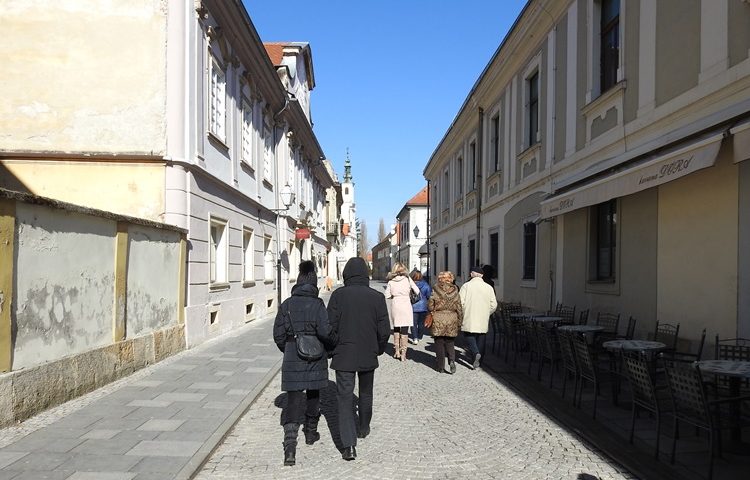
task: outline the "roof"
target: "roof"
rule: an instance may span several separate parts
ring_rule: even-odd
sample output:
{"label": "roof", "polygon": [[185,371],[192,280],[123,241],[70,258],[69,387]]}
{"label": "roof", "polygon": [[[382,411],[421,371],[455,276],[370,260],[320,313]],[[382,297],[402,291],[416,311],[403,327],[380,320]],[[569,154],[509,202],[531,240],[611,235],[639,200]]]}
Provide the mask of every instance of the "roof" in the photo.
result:
{"label": "roof", "polygon": [[408,206],[428,206],[428,187],[426,186],[422,189],[413,197],[405,204]]}
{"label": "roof", "polygon": [[269,43],[265,42],[263,44],[269,57],[271,61],[274,66],[279,66],[282,64],[283,52],[284,48],[288,43],[274,42]]}

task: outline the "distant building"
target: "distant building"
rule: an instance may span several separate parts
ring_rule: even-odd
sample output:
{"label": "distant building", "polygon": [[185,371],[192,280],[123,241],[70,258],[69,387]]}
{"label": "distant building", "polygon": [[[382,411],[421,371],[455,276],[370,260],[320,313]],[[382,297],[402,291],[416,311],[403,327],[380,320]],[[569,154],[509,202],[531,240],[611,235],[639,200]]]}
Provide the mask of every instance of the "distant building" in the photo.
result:
{"label": "distant building", "polygon": [[390,233],[386,235],[387,236],[372,248],[372,280],[385,280],[392,267],[392,256],[395,251],[395,234]]}
{"label": "distant building", "polygon": [[396,260],[406,266],[407,270],[418,270],[426,272],[427,264],[426,256],[420,257],[420,248],[427,244],[428,224],[428,188],[424,187],[402,207],[396,218],[396,242],[397,248],[395,254]]}

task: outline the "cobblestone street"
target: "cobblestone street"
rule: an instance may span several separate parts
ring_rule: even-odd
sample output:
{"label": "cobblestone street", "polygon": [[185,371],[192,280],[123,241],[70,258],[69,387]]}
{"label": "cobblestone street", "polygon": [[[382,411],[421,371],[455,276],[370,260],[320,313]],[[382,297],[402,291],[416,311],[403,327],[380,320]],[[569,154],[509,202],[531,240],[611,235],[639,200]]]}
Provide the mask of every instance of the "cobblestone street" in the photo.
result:
{"label": "cobblestone street", "polygon": [[434,361],[431,338],[426,338],[416,350],[410,345],[410,359],[403,364],[387,355],[382,356],[375,378],[375,400],[372,433],[357,445],[358,459],[349,463],[342,460],[332,439],[331,427],[335,428],[335,386],[331,372],[329,387],[322,395],[321,441],[312,446],[305,445],[301,431],[296,467],[283,467],[282,437],[279,416],[284,397],[280,389],[280,374],[272,381],[207,462],[197,479],[320,478],[485,479],[495,478],[516,479],[609,479],[634,478],[584,442],[543,415],[486,371],[470,371],[462,361],[455,375],[439,374],[430,368]]}

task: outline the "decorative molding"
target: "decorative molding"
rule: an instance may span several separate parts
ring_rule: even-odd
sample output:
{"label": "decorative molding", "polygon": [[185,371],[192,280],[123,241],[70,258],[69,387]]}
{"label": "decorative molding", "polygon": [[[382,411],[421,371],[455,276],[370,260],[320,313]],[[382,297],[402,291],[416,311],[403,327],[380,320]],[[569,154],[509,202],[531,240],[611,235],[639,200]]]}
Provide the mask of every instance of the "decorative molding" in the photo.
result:
{"label": "decorative molding", "polygon": [[198,16],[198,18],[204,20],[208,18],[209,14],[209,12],[207,8],[203,5],[202,1],[198,0],[195,0],[194,4],[194,8]]}

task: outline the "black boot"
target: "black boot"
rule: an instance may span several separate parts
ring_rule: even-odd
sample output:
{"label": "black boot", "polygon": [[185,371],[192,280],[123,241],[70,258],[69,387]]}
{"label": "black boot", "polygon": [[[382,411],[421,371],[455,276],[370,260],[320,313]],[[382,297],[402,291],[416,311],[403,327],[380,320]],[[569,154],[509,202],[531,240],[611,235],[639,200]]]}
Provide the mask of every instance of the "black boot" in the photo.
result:
{"label": "black boot", "polygon": [[283,425],[284,431],[284,439],[283,443],[284,451],[284,466],[293,466],[296,462],[296,450],[299,427],[299,423],[289,423]]}
{"label": "black boot", "polygon": [[311,416],[306,414],[305,424],[303,428],[303,432],[305,437],[305,443],[310,446],[320,439],[320,434],[317,430],[320,415]]}

